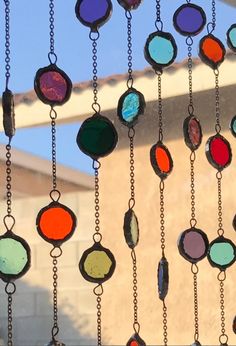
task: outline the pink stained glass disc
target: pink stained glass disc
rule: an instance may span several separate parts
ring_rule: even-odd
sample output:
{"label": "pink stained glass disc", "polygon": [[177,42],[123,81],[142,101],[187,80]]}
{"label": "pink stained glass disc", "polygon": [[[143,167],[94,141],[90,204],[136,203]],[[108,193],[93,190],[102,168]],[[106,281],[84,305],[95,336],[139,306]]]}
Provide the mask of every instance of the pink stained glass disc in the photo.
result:
{"label": "pink stained glass disc", "polygon": [[142,1],[143,0],[118,0],[118,2],[121,6],[127,10],[131,10],[136,9],[138,8]]}
{"label": "pink stained glass disc", "polygon": [[45,97],[46,98],[51,101],[62,102],[66,95],[67,91],[67,85],[66,81],[61,74],[55,71],[50,71],[43,73],[40,77],[40,88],[42,93]]}
{"label": "pink stained glass disc", "polygon": [[189,117],[185,119],[183,127],[184,131],[184,137],[186,145],[192,150],[196,150],[201,145],[202,139],[202,131],[201,127],[200,122],[197,118],[193,116],[189,116]]}

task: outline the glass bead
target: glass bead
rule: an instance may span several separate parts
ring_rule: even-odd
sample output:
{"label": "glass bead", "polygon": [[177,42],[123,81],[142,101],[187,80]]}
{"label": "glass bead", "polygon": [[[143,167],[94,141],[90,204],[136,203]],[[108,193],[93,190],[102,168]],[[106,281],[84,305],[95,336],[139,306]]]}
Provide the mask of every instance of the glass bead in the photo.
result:
{"label": "glass bead", "polygon": [[69,208],[62,204],[56,201],[53,201],[47,206],[40,210],[36,220],[36,224],[39,235],[46,241],[56,246],[60,246],[64,242],[71,238],[75,230],[77,222],[75,214]]}
{"label": "glass bead", "polygon": [[106,281],[111,278],[114,272],[116,266],[116,262],[114,257],[110,250],[106,249],[99,243],[94,243],[94,245],[90,248],[84,252],[79,263],[79,268],[82,275],[87,281],[95,283],[100,284]]}
{"label": "glass bead", "polygon": [[160,261],[158,267],[158,271],[157,275],[158,279],[158,287],[159,299],[163,301],[166,297],[168,293],[169,283],[169,267],[168,262],[164,256]]}
{"label": "glass bead", "polygon": [[137,246],[139,239],[139,226],[137,217],[132,209],[130,209],[126,212],[124,220],[124,227],[123,225],[125,239],[128,246],[132,249],[133,249]]}
{"label": "glass bead", "polygon": [[227,41],[229,48],[235,52],[236,52],[236,24],[233,24],[229,29],[227,32]]}
{"label": "glass bead", "polygon": [[175,42],[174,37],[169,33],[158,31],[149,35],[149,36],[146,42],[144,51],[147,62],[152,66],[154,70],[158,71],[162,71],[163,68],[171,65],[174,61],[177,55],[177,46]]}
{"label": "glass bead", "polygon": [[98,28],[105,24],[109,19],[112,13],[112,2],[109,0],[78,0],[76,4],[75,11],[77,17],[82,24],[91,28],[92,31],[97,32]]}
{"label": "glass bead", "polygon": [[134,126],[137,122],[139,115],[144,114],[145,104],[144,96],[134,88],[130,88],[123,94],[119,100],[118,104],[117,113],[120,120],[123,124],[129,127]]}
{"label": "glass bead", "polygon": [[230,125],[230,129],[233,136],[236,137],[236,116],[234,116],[231,121]]}
{"label": "glass bead", "polygon": [[183,125],[184,137],[186,145],[190,148],[189,149],[193,151],[198,149],[201,144],[202,140],[202,131],[200,122],[197,118],[193,116],[190,116],[186,118]]}
{"label": "glass bead", "polygon": [[232,153],[231,148],[229,143],[224,137],[219,134],[216,135],[209,138],[206,144],[206,155],[209,162],[213,167],[220,171],[221,171],[225,168],[231,163],[232,159]]}
{"label": "glass bead", "polygon": [[128,341],[126,345],[127,346],[146,346],[146,342],[145,344],[144,340],[142,340],[138,333],[135,333]]}
{"label": "glass bead", "polygon": [[77,143],[81,151],[85,154],[89,156],[93,159],[98,159],[99,157],[103,157],[109,155],[115,148],[117,144],[118,139],[118,135],[114,126],[111,121],[107,118],[96,113],[95,115],[85,120],[81,126],[77,136]]}
{"label": "glass bead", "polygon": [[208,35],[203,37],[200,42],[199,47],[199,55],[202,61],[208,65],[213,69],[217,69],[224,60],[224,59],[226,52],[225,48],[222,42],[217,38],[211,34]]}
{"label": "glass bead", "polygon": [[5,134],[10,138],[12,138],[14,136],[15,132],[15,120],[14,101],[14,97],[12,92],[8,89],[7,89],[3,92],[2,97],[3,119],[3,123]]}
{"label": "glass bead", "polygon": [[223,271],[229,267],[235,262],[236,258],[236,250],[235,246],[232,241],[221,236],[216,239],[210,243],[208,253],[208,259],[210,263],[213,267],[216,267]]}
{"label": "glass bead", "polygon": [[126,10],[133,10],[138,8],[142,1],[143,0],[118,0],[118,3]]}
{"label": "glass bead", "polygon": [[185,4],[178,8],[174,15],[174,16],[173,20],[175,29],[182,35],[187,36],[194,36],[199,34],[203,29],[206,24],[206,17],[205,13],[202,8],[194,4],[188,3],[189,4]]}
{"label": "glass bead", "polygon": [[202,230],[195,228],[190,228],[185,231],[181,234],[179,239],[178,242],[178,247],[180,255],[182,256],[188,261],[192,263],[196,263],[206,257],[209,245],[209,243],[208,239],[206,235]]}
{"label": "glass bead", "polygon": [[150,156],[151,164],[155,173],[162,179],[165,179],[171,172],[173,168],[173,161],[171,157],[170,153],[166,146],[161,142],[159,142],[153,146],[150,151]]}

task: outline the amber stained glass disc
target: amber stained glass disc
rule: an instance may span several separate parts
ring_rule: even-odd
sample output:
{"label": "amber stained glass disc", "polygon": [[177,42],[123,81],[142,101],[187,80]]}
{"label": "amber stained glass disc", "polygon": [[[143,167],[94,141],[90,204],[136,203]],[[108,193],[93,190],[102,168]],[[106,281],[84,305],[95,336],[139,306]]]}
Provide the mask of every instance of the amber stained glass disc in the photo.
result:
{"label": "amber stained glass disc", "polygon": [[38,97],[43,103],[51,105],[51,106],[62,105],[68,101],[71,95],[72,89],[72,83],[70,79],[66,73],[60,69],[54,64],[50,64],[49,66],[42,68],[38,70],[35,77],[34,84],[35,91]]}
{"label": "amber stained glass disc", "polygon": [[199,56],[203,62],[210,66],[213,69],[217,69],[224,60],[224,59],[226,52],[225,48],[222,42],[212,34],[208,34],[210,35],[205,36],[200,40],[199,49]]}
{"label": "amber stained glass disc", "polygon": [[71,238],[75,230],[77,222],[76,217],[72,210],[66,206],[56,201],[54,201],[39,211],[36,221],[37,230],[40,236],[46,241],[56,246],[60,246],[64,242]]}
{"label": "amber stained glass disc", "polygon": [[209,246],[209,242],[207,237],[205,233],[201,230],[196,228],[190,228],[183,232],[180,236],[180,237],[178,241],[178,247],[180,255],[182,256],[188,261],[192,263],[196,263],[206,257]]}
{"label": "amber stained glass disc", "polygon": [[201,144],[202,140],[202,130],[200,122],[197,118],[193,116],[190,116],[186,118],[183,125],[184,139],[186,144],[189,148],[189,149],[193,151],[198,149]]}
{"label": "amber stained glass disc", "polygon": [[150,151],[150,158],[151,164],[155,173],[162,179],[165,179],[171,172],[173,168],[173,162],[172,158],[168,149],[162,142],[159,142],[153,146]]}
{"label": "amber stained glass disc", "polygon": [[120,121],[125,125],[129,127],[133,126],[137,123],[138,119],[138,117],[144,113],[145,105],[146,107],[144,96],[140,92],[133,88],[129,88],[120,98],[118,103],[117,114],[118,116]]}
{"label": "amber stained glass disc", "polygon": [[140,337],[138,333],[135,333],[128,341],[126,345],[127,346],[146,346],[146,344],[142,338]]}
{"label": "amber stained glass disc", "polygon": [[224,137],[219,134],[218,134],[209,138],[206,144],[206,155],[209,162],[213,167],[220,171],[221,171],[227,167],[231,163],[232,159],[232,153],[231,148],[229,143]]}

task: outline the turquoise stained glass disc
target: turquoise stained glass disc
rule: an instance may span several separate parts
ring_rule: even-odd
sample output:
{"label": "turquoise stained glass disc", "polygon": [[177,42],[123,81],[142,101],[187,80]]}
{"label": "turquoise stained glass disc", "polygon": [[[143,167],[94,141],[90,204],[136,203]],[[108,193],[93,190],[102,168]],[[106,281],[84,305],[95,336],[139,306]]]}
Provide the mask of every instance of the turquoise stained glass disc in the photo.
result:
{"label": "turquoise stained glass disc", "polygon": [[208,253],[208,259],[211,265],[220,269],[220,270],[224,270],[231,266],[235,261],[236,259],[236,249],[234,244],[232,241],[221,236],[216,239],[210,243]]}
{"label": "turquoise stained glass disc", "polygon": [[230,125],[230,129],[233,136],[236,137],[236,116],[234,116],[231,121]]}
{"label": "turquoise stained glass disc", "polygon": [[177,46],[174,37],[169,33],[158,31],[149,35],[145,45],[144,54],[145,52],[145,57],[148,62],[155,70],[160,71],[164,68],[172,64],[176,58],[177,54]]}
{"label": "turquoise stained glass disc", "polygon": [[227,32],[227,41],[229,48],[235,52],[236,52],[236,24],[233,24],[229,29]]}
{"label": "turquoise stained glass disc", "polygon": [[129,88],[121,97],[119,100],[118,104],[117,113],[120,120],[123,124],[129,127],[133,126],[138,120],[139,115],[143,114],[144,113],[145,105],[145,101],[144,97],[140,92],[133,88]]}

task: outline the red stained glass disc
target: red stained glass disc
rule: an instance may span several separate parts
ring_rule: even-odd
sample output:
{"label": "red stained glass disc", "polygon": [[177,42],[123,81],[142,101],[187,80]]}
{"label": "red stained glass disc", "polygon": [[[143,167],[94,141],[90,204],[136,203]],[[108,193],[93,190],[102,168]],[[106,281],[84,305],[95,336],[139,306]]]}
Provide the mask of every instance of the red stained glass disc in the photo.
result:
{"label": "red stained glass disc", "polygon": [[65,80],[62,75],[55,71],[50,71],[43,73],[40,77],[40,88],[43,95],[50,101],[62,102],[64,99],[66,95],[67,91],[67,84]]}
{"label": "red stained glass disc", "polygon": [[210,35],[203,37],[201,41],[200,42],[200,52],[199,54],[201,58],[205,63],[209,65],[214,69],[216,69],[223,61],[226,53],[225,48],[222,42],[214,36],[210,34]]}
{"label": "red stained glass disc", "polygon": [[139,346],[138,342],[136,340],[132,340],[134,341],[131,341],[130,346]]}
{"label": "red stained glass disc", "polygon": [[208,160],[212,166],[219,170],[223,170],[225,168],[230,164],[232,159],[232,155],[231,148],[229,143],[225,138],[220,135],[218,135],[211,137],[208,141],[206,147],[206,153]]}

